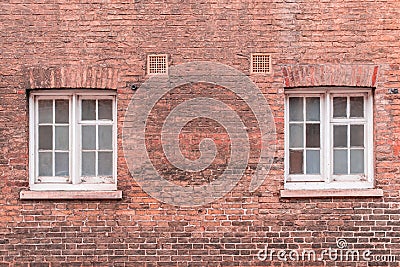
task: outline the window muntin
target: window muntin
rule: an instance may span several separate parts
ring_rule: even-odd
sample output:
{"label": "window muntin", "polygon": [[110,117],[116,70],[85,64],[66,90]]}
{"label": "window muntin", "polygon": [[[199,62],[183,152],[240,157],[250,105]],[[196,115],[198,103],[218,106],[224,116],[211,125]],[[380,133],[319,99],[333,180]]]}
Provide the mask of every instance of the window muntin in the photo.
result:
{"label": "window muntin", "polygon": [[372,132],[372,96],[370,91],[364,90],[348,92],[341,90],[327,90],[322,91],[310,92],[291,91],[286,97],[286,113],[285,150],[286,157],[285,166],[285,187],[289,189],[338,188],[368,188],[373,187]]}
{"label": "window muntin", "polygon": [[89,91],[69,92],[40,91],[32,93],[30,99],[30,132],[31,136],[30,149],[30,182],[32,190],[116,190],[116,102],[114,93],[108,92]]}

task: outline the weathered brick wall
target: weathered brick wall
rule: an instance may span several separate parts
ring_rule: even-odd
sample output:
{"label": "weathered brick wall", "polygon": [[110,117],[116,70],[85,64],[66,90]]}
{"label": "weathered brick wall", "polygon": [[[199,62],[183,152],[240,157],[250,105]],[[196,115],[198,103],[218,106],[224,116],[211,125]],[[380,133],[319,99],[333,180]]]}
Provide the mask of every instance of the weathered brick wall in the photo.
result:
{"label": "weathered brick wall", "polygon": [[[333,261],[305,262],[259,261],[256,253],[267,244],[274,249],[325,249],[336,246],[337,238],[345,238],[351,248],[371,250],[374,255],[389,254],[400,256],[400,175],[400,106],[399,95],[388,93],[388,89],[400,87],[399,77],[400,73],[400,2],[395,0],[357,1],[345,0],[323,1],[312,0],[294,1],[149,1],[100,0],[94,1],[10,1],[0,3],[0,237],[0,265],[31,266],[136,266],[151,265],[180,266],[256,265],[267,266],[368,266],[366,262],[345,262]],[[249,193],[251,166],[232,192],[211,204],[195,208],[183,208],[164,204],[148,196],[130,175],[122,151],[122,128],[125,111],[134,92],[129,87],[133,84],[140,86],[146,79],[146,56],[150,53],[167,53],[172,66],[201,59],[223,63],[244,72],[256,83],[267,99],[274,116],[277,135],[275,161],[264,184],[255,192]],[[384,197],[289,199],[281,199],[279,192],[283,188],[284,140],[283,136],[284,120],[284,87],[316,85],[376,86],[374,111],[375,173],[376,187],[384,190]],[[61,88],[110,88],[118,91],[118,188],[123,191],[123,200],[57,200],[21,201],[18,192],[28,188],[28,107],[26,89]],[[196,142],[205,136],[217,138],[220,150],[214,168],[222,168],[229,153],[225,133],[216,124],[199,121],[187,127],[194,132],[187,138],[182,134],[188,158],[197,157]],[[156,111],[167,112],[172,106],[193,95],[204,95],[223,99],[251,124],[252,115],[240,100],[213,87],[200,84],[191,88],[178,88],[169,96],[170,106],[160,105]],[[168,178],[178,183],[198,184],[216,178],[219,172],[214,170],[191,176],[164,165],[158,156],[157,123],[150,131],[149,150]],[[272,55],[272,73],[268,75],[250,74],[248,57],[255,52],[266,52]],[[252,145],[257,156],[257,138],[253,138]],[[370,266],[390,264],[369,262]]]}

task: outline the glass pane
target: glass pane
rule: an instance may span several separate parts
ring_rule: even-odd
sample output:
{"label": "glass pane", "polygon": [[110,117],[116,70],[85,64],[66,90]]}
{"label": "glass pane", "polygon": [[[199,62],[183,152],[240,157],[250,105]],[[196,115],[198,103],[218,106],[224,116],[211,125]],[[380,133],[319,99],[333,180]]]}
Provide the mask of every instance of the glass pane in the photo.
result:
{"label": "glass pane", "polygon": [[82,100],[82,120],[96,120],[96,101],[94,100]]}
{"label": "glass pane", "polygon": [[69,121],[69,101],[67,100],[56,100],[55,103],[55,122],[58,123],[68,123]]}
{"label": "glass pane", "polygon": [[306,147],[320,147],[320,124],[306,124]]}
{"label": "glass pane", "polygon": [[52,173],[52,152],[39,152],[39,176],[53,176]]}
{"label": "glass pane", "polygon": [[53,143],[53,137],[52,126],[39,126],[39,149],[42,150],[52,150],[53,146],[52,141]]}
{"label": "glass pane", "polygon": [[82,126],[82,149],[85,150],[95,150],[96,148],[96,126],[92,125],[88,126]]}
{"label": "glass pane", "polygon": [[306,173],[309,174],[320,174],[320,151],[318,150],[307,150],[306,153],[306,158],[307,156],[306,163]]}
{"label": "glass pane", "polygon": [[99,136],[99,149],[104,150],[112,150],[112,126],[110,125],[106,125],[108,126],[101,125],[103,126],[99,126],[98,132]]}
{"label": "glass pane", "polygon": [[38,101],[39,119],[39,123],[51,123],[54,121],[52,120],[53,114],[53,100],[40,100]]}
{"label": "glass pane", "polygon": [[350,173],[353,174],[363,174],[364,172],[364,151],[361,149],[352,149],[350,153]]}
{"label": "glass pane", "polygon": [[55,129],[55,149],[58,150],[69,150],[69,127],[67,126],[56,126]]}
{"label": "glass pane", "polygon": [[334,168],[333,173],[336,174],[346,174],[348,173],[347,154],[347,150],[334,150]]}
{"label": "glass pane", "polygon": [[351,125],[350,128],[350,146],[359,146],[363,147],[364,145],[364,126],[362,125]]}
{"label": "glass pane", "polygon": [[62,152],[60,153],[56,152],[55,155],[55,176],[69,176],[69,153]]}
{"label": "glass pane", "polygon": [[303,147],[303,124],[290,124],[289,127],[289,144],[290,148],[299,147]]}
{"label": "glass pane", "polygon": [[347,98],[345,97],[334,97],[333,100],[333,117],[347,117],[346,108],[347,110]]}
{"label": "glass pane", "polygon": [[303,98],[301,97],[290,97],[289,100],[289,121],[303,121]]}
{"label": "glass pane", "polygon": [[362,97],[350,97],[350,117],[364,117],[363,110],[364,102],[364,98]]}
{"label": "glass pane", "polygon": [[95,153],[97,152],[82,152],[82,176],[95,176]]}
{"label": "glass pane", "polygon": [[112,157],[112,152],[99,152],[98,155],[98,175],[101,176],[112,176],[112,165],[113,167],[112,161],[113,155]]}
{"label": "glass pane", "polygon": [[98,100],[98,119],[101,120],[112,120],[112,100]]}
{"label": "glass pane", "polygon": [[347,147],[347,125],[335,125],[334,128],[334,147]]}
{"label": "glass pane", "polygon": [[291,174],[303,174],[303,152],[302,150],[298,151],[290,150],[290,156],[289,163],[290,161],[289,172]]}
{"label": "glass pane", "polygon": [[320,119],[320,98],[316,97],[311,97],[313,98],[306,98],[306,120],[309,121],[319,121]]}

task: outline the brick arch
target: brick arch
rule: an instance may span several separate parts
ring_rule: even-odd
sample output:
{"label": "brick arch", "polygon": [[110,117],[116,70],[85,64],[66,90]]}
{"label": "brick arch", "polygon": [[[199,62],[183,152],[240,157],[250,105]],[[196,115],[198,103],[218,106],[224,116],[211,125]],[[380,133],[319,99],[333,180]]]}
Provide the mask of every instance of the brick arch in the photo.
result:
{"label": "brick arch", "polygon": [[377,65],[361,64],[351,64],[347,65],[343,64],[312,64],[308,65],[304,64],[305,65],[286,65],[282,66],[282,70],[284,78],[284,86],[288,88],[297,87],[324,86],[346,86],[369,87],[375,87],[379,68]]}
{"label": "brick arch", "polygon": [[83,66],[61,66],[59,67],[49,67],[47,68],[35,67],[27,69],[26,76],[26,88],[30,89],[47,88],[86,88],[109,89],[117,89],[118,83],[118,69],[110,67],[103,67],[97,66],[93,67]]}

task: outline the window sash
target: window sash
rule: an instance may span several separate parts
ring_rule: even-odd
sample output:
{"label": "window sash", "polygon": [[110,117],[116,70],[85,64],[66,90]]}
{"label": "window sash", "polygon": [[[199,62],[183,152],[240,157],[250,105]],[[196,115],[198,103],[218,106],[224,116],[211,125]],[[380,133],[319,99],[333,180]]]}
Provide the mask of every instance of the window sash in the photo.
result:
{"label": "window sash", "polygon": [[[372,95],[371,90],[354,90],[349,93],[343,91],[343,89],[333,90],[326,89],[322,94],[320,90],[306,92],[302,91],[292,91],[286,95],[285,100],[285,188],[289,189],[314,188],[340,188],[340,184],[347,184],[352,188],[369,188],[373,187],[373,127],[372,114],[373,110]],[[320,131],[321,145],[320,163],[321,165],[321,175],[297,174],[289,174],[290,161],[289,154],[289,97],[315,97],[319,95],[321,100],[320,117],[321,127]],[[351,124],[364,125],[364,174],[333,175],[333,125],[344,124]],[[342,96],[348,97],[357,96],[364,96],[364,118],[333,118],[333,97]]]}
{"label": "window sash", "polygon": [[[116,180],[117,174],[116,172],[117,152],[116,146],[117,142],[117,130],[116,121],[117,123],[116,100],[115,94],[108,91],[101,92],[88,90],[77,92],[63,90],[62,92],[58,91],[41,91],[31,93],[29,100],[30,114],[30,142],[29,146],[30,150],[29,159],[30,184],[31,190],[116,190]],[[111,142],[111,149],[106,150],[112,153],[112,175],[105,177],[86,177],[85,181],[82,180],[80,175],[81,169],[81,159],[80,154],[81,140],[79,118],[81,109],[79,101],[81,99],[105,99],[112,100],[112,120],[107,121],[95,122],[100,125],[108,125],[112,127]],[[69,177],[45,176],[39,176],[39,168],[38,164],[39,158],[39,133],[38,135],[39,124],[38,115],[39,117],[38,106],[39,100],[52,100],[65,99],[69,100]],[[54,151],[54,141],[52,141]],[[53,115],[54,113],[54,104],[53,106]]]}
{"label": "window sash", "polygon": [[[286,104],[285,108],[286,114],[285,122],[287,131],[285,131],[286,135],[285,137],[286,155],[285,157],[287,164],[285,164],[286,180],[288,182],[319,182],[324,181],[324,171],[325,157],[323,156],[324,150],[324,122],[323,124],[325,112],[323,106],[324,108],[324,101],[323,94],[299,94],[293,95],[291,94],[286,97]],[[320,130],[320,144],[319,148],[306,147],[306,124],[315,124],[319,122]],[[303,124],[303,148],[289,148],[290,134],[289,124]],[[320,174],[306,174],[307,170],[306,168],[307,162],[306,156],[307,150],[319,150],[320,154]],[[302,110],[303,114],[303,121],[298,121],[294,122],[289,121],[289,111],[290,113],[289,99],[292,97],[301,97],[303,102]],[[303,174],[289,174],[290,162],[290,150],[303,150]],[[313,121],[307,120],[306,115],[306,99],[314,97],[319,97],[320,101],[320,116],[319,121]]]}
{"label": "window sash", "polygon": [[[81,182],[86,183],[113,183],[113,175],[99,175],[99,153],[105,152],[106,153],[112,152],[112,154],[116,153],[113,151],[116,144],[116,138],[114,138],[112,134],[111,149],[101,149],[99,142],[99,130],[101,126],[111,126],[113,134],[116,130],[114,126],[115,124],[115,120],[114,115],[115,111],[114,100],[112,103],[112,120],[101,120],[98,118],[99,110],[99,100],[112,100],[112,98],[105,96],[96,98],[95,110],[96,118],[93,120],[82,120],[82,100],[93,100],[93,97],[85,96],[80,96],[78,100],[79,111],[78,120],[77,135],[81,144],[79,148],[79,159],[80,164],[79,169],[80,170],[79,175]],[[95,127],[95,149],[84,149],[82,144],[83,134],[82,127],[91,127],[89,126]],[[83,153],[95,153],[94,165],[95,171],[94,175],[83,175],[82,170],[83,172],[82,165],[83,161],[82,157]],[[115,163],[113,159],[112,163],[113,169]]]}
{"label": "window sash", "polygon": [[[368,93],[348,94],[333,93],[327,96],[330,98],[331,105],[329,106],[331,115],[329,119],[330,119],[330,129],[331,149],[330,153],[331,163],[331,169],[330,174],[331,181],[367,181],[368,173],[367,167],[368,161],[368,151],[369,149],[367,144],[369,139],[372,139],[369,136],[370,134],[368,130],[368,100],[369,98]],[[362,174],[351,174],[351,150],[361,149],[362,147],[352,148],[350,143],[351,135],[351,125],[363,125],[363,168],[364,170]],[[342,150],[347,152],[347,173],[343,174],[334,174],[334,150]],[[350,97],[359,97],[361,96],[363,97],[363,112],[364,116],[357,118],[352,118],[350,115]],[[342,125],[347,127],[346,143],[346,147],[338,148],[334,148],[334,127]],[[346,118],[337,118],[333,117],[333,108],[334,110],[333,99],[336,97],[346,97]]]}
{"label": "window sash", "polygon": [[[71,159],[71,110],[70,97],[66,96],[56,96],[52,97],[46,96],[39,96],[35,98],[34,110],[35,108],[34,116],[35,114],[34,122],[35,140],[34,144],[35,162],[35,183],[47,183],[52,180],[56,183],[71,183],[71,167],[70,165]],[[68,150],[69,158],[69,176],[55,176],[55,153],[60,152],[64,152],[67,150],[57,150],[55,146],[55,135],[56,137],[55,129],[56,125],[59,126],[68,126],[69,142]],[[69,100],[69,124],[55,122],[55,100]],[[40,126],[52,126],[52,149],[39,149],[39,130]],[[51,162],[52,160],[52,171],[51,169],[52,176],[39,176],[39,153],[52,153]],[[45,100],[52,100],[52,122],[48,122],[44,123],[39,121],[39,102]]]}

